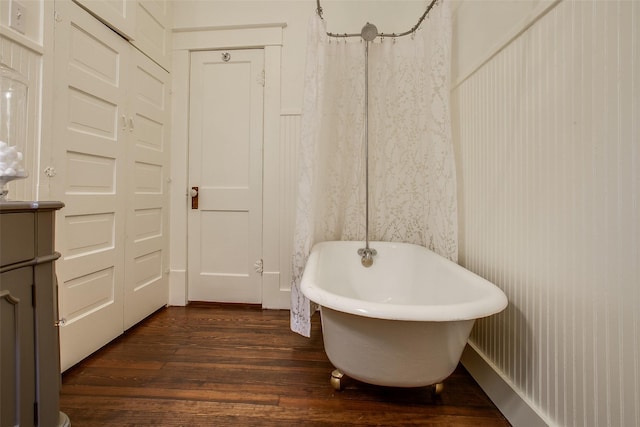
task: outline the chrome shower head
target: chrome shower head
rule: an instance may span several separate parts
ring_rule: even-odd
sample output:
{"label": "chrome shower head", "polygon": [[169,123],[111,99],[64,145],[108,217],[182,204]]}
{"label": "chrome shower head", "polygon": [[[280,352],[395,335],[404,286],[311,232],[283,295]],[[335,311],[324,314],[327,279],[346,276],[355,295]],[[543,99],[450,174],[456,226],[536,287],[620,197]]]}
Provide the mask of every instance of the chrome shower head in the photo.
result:
{"label": "chrome shower head", "polygon": [[373,41],[378,35],[378,31],[375,25],[372,24],[367,22],[365,26],[362,28],[361,32],[361,36],[366,42]]}

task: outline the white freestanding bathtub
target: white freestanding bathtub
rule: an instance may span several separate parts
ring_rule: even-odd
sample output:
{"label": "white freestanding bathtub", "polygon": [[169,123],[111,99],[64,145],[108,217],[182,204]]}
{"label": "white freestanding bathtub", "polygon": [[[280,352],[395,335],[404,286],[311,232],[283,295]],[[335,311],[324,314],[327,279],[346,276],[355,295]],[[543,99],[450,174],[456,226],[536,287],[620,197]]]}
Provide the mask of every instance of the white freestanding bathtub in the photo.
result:
{"label": "white freestanding bathtub", "polygon": [[301,281],[301,289],[306,297],[320,305],[325,352],[335,368],[332,381],[335,388],[339,388],[342,374],[367,383],[400,387],[419,387],[440,383],[453,372],[459,361],[475,320],[502,311],[507,305],[507,297],[497,286],[439,255],[421,246],[403,243],[371,242],[370,247],[378,251],[370,268],[363,267],[357,251],[363,246],[363,242],[334,241],[318,243],[313,247]]}

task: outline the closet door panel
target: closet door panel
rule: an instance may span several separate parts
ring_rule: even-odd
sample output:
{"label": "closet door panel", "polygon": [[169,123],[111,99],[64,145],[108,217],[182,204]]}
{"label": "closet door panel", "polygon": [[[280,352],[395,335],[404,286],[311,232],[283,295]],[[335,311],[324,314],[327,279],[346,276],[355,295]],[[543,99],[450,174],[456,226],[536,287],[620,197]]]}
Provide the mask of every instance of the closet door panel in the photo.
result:
{"label": "closet door panel", "polygon": [[55,42],[56,48],[54,67],[56,107],[54,113],[54,161],[56,172],[52,193],[66,205],[57,217],[57,249],[63,255],[58,264],[60,315],[63,321],[60,331],[62,368],[66,369],[123,332],[124,234],[125,230],[127,166],[126,160],[128,128],[127,101],[128,74],[131,48],[127,42],[74,3],[67,1],[57,1],[56,6]]}
{"label": "closet door panel", "polygon": [[169,148],[168,144],[170,104],[169,99],[169,73],[138,51],[134,49],[132,73],[131,112],[129,143],[129,166],[131,177],[127,216],[125,301],[124,310],[125,330],[168,302],[168,207]]}
{"label": "closet door panel", "polygon": [[170,56],[171,48],[171,32],[172,6],[173,2],[168,0],[137,0],[135,38],[132,43],[166,70],[170,70],[171,60]]}

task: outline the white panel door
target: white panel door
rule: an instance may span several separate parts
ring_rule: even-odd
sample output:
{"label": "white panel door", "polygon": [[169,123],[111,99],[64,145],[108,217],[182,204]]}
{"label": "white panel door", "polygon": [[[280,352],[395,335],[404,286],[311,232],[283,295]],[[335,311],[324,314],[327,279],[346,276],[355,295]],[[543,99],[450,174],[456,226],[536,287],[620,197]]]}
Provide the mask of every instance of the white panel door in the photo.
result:
{"label": "white panel door", "polygon": [[124,328],[127,329],[167,303],[168,297],[168,213],[169,139],[170,106],[169,93],[169,74],[154,62],[137,50],[132,48],[132,67],[130,75],[131,88],[129,92],[128,139],[127,166],[129,172],[126,190],[128,194],[125,254],[126,258],[124,300]]}
{"label": "white panel door", "polygon": [[123,107],[126,103],[127,75],[129,71],[129,44],[74,3],[59,0],[56,5],[54,76],[55,80],[54,137],[54,162],[56,175],[52,185],[52,195],[66,204],[57,216],[57,249],[63,256],[57,264],[59,292],[60,316],[65,322],[60,329],[62,368],[66,369],[123,332],[123,286],[125,274],[124,243],[126,193],[122,191],[126,183],[126,135],[128,123]]}
{"label": "white panel door", "polygon": [[262,170],[264,58],[262,49],[246,50],[194,52],[191,58],[189,148],[189,179],[191,187],[199,187],[198,209],[189,209],[188,224],[188,259],[189,301],[202,301],[260,303],[262,294],[261,266],[262,234]]}

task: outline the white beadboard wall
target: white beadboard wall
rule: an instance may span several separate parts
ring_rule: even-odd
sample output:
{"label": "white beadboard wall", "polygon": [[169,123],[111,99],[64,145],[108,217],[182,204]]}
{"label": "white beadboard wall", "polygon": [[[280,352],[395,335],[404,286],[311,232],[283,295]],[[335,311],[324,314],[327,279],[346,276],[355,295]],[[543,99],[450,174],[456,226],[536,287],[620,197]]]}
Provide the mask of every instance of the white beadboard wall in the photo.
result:
{"label": "white beadboard wall", "polygon": [[281,207],[280,226],[285,232],[281,233],[284,241],[280,242],[280,271],[282,276],[281,287],[291,283],[291,266],[293,250],[293,238],[295,219],[298,178],[297,161],[301,130],[301,114],[297,112],[282,112],[280,118],[280,159]]}
{"label": "white beadboard wall", "polygon": [[18,72],[28,83],[27,130],[25,144],[18,149],[24,154],[24,166],[29,174],[28,178],[10,182],[9,187],[9,200],[37,200],[37,189],[40,168],[41,108],[42,53],[33,50],[16,41],[2,35],[0,39],[0,62]]}
{"label": "white beadboard wall", "polygon": [[548,424],[566,426],[640,426],[640,1],[562,1],[452,90],[455,136],[459,177],[460,263],[497,284],[508,294],[510,305],[502,314],[478,321],[471,336],[472,345]]}

